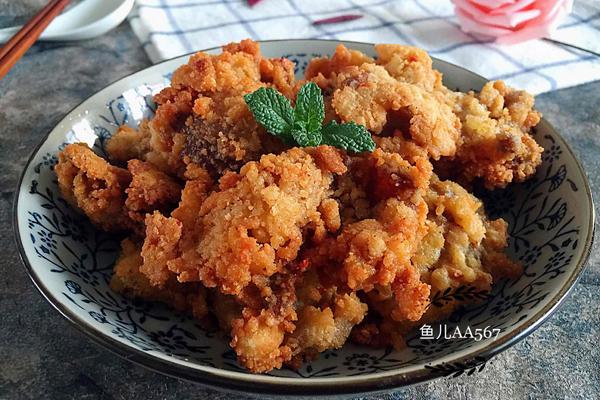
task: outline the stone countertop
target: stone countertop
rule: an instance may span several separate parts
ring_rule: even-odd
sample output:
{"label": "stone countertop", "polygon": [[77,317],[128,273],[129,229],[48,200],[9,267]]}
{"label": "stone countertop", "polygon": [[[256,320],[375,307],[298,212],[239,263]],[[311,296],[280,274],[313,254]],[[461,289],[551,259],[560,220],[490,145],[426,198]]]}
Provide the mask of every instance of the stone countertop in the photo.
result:
{"label": "stone countertop", "polygon": [[[98,39],[83,42],[39,44],[33,47],[0,84],[0,245],[3,255],[0,283],[0,399],[142,399],[147,400],[173,398],[222,399],[241,398],[204,389],[200,386],[170,378],[132,364],[93,343],[56,312],[35,289],[20,262],[13,237],[12,218],[12,202],[18,177],[30,153],[42,137],[73,107],[115,80],[151,64],[128,25],[124,23],[114,31]],[[443,399],[600,398],[600,247],[597,239],[586,269],[572,293],[556,313],[533,334],[491,360],[483,371],[468,377],[446,378],[369,399]],[[600,81],[541,95],[537,99],[537,107],[570,143],[587,171],[596,200],[600,194]]]}

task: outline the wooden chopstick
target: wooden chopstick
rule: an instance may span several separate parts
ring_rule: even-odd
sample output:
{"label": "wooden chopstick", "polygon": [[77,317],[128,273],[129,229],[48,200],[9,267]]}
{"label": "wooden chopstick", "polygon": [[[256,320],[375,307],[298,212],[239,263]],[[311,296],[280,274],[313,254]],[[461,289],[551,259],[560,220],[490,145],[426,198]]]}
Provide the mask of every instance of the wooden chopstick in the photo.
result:
{"label": "wooden chopstick", "polygon": [[35,42],[50,23],[63,9],[71,0],[52,0],[18,31],[0,50],[0,80],[4,77],[12,67]]}

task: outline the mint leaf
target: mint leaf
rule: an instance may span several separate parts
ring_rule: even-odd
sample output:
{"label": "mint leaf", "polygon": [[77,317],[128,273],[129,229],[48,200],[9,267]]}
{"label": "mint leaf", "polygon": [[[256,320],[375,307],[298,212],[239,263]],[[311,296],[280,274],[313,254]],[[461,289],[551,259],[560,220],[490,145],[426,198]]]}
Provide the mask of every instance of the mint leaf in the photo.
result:
{"label": "mint leaf", "polygon": [[320,130],[325,115],[324,102],[321,90],[315,83],[309,82],[301,87],[297,95],[294,113],[294,117],[295,121],[302,121],[307,131],[312,132]]}
{"label": "mint leaf", "polygon": [[294,112],[288,99],[273,88],[265,88],[263,87],[250,94],[245,94],[244,100],[257,121],[270,133],[279,136],[288,141],[292,138],[291,133],[294,122]]}
{"label": "mint leaf", "polygon": [[325,115],[324,102],[321,90],[315,83],[309,82],[301,87],[297,96],[295,110],[291,106],[289,100],[273,88],[261,88],[252,93],[244,95],[244,100],[257,121],[270,133],[281,138],[286,145],[293,146],[311,147],[325,144],[337,147],[350,152],[358,153],[375,150],[375,144],[366,128],[353,122],[339,124],[333,121],[326,125],[322,126]]}
{"label": "mint leaf", "polygon": [[341,148],[347,151],[357,153],[367,151],[372,152],[375,148],[375,144],[370,134],[363,125],[359,125],[353,122],[339,124],[332,120],[330,123],[322,127],[322,144],[325,144]]}
{"label": "mint leaf", "polygon": [[298,145],[304,147],[312,147],[320,145],[322,141],[322,137],[320,129],[315,130],[311,131],[306,129],[306,126],[303,121],[296,121],[293,128],[291,132],[293,138]]}

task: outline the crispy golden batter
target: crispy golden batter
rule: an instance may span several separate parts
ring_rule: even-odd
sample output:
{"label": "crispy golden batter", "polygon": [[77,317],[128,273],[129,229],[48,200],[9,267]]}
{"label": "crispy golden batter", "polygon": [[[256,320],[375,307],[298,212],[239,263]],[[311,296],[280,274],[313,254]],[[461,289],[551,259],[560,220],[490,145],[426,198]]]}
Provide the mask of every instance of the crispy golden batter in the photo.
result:
{"label": "crispy golden batter", "polygon": [[438,71],[433,69],[431,57],[425,51],[416,47],[393,44],[378,44],[374,46],[377,54],[377,64],[382,65],[394,79],[405,82],[417,85],[430,92],[441,87],[442,74]]}
{"label": "crispy golden batter", "polygon": [[428,208],[423,196],[428,187],[431,174],[431,165],[426,159],[418,158],[414,166],[396,154],[383,152],[377,148],[373,153],[366,157],[363,162],[354,166],[356,176],[366,184],[369,201],[373,206],[374,212],[373,218],[347,223],[337,237],[323,244],[317,251],[317,258],[311,261],[317,264],[317,268],[325,269],[331,276],[337,276],[338,282],[353,291],[361,291],[368,293],[376,288],[388,287],[396,302],[393,314],[396,319],[419,320],[429,303],[429,285],[420,282],[418,272],[411,263],[411,258],[417,249],[417,244],[427,232],[426,221]]}
{"label": "crispy golden batter", "polygon": [[137,130],[129,126],[125,125],[120,126],[110,139],[106,142],[106,149],[108,153],[110,161],[124,165],[130,160],[143,158],[149,147],[149,131],[147,125],[147,121],[143,121],[139,129]]}
{"label": "crispy golden batter", "polygon": [[178,246],[182,233],[182,222],[176,219],[163,216],[160,212],[156,211],[152,214],[148,214],[145,221],[146,229],[144,242],[141,254],[143,261],[140,271],[148,278],[152,285],[162,287],[170,278],[172,274],[167,265],[167,262],[177,257],[178,253]]}
{"label": "crispy golden batter", "polygon": [[215,56],[199,53],[191,57],[189,62],[174,72],[172,86],[178,90],[189,90],[197,93],[193,102],[193,114],[186,119],[182,131],[186,138],[185,153],[195,162],[207,168],[214,177],[218,177],[226,170],[237,170],[248,161],[258,159],[263,152],[281,150],[281,144],[257,124],[244,101],[243,96],[263,86],[271,85],[287,95],[291,95],[294,85],[293,63],[288,60],[263,58],[256,43],[246,40],[239,44],[226,46],[222,54]]}
{"label": "crispy golden batter", "polygon": [[284,362],[288,362],[292,356],[292,349],[285,341],[286,336],[295,330],[294,322],[297,318],[295,304],[297,299],[294,284],[296,279],[295,275],[278,274],[269,279],[270,285],[259,289],[255,287],[248,287],[237,299],[238,303],[243,303],[242,313],[233,317],[231,321],[231,345],[237,354],[239,361],[253,371],[262,372],[281,367]]}
{"label": "crispy golden batter", "polygon": [[[503,251],[507,245],[506,223],[500,219],[491,221],[484,215],[482,203],[458,184],[450,181],[441,181],[435,176],[425,198],[429,206],[429,231],[416,255],[411,260],[421,273],[421,279],[431,285],[433,293],[463,286],[471,286],[480,291],[489,291],[494,278],[506,277],[517,278],[521,273],[521,267],[509,259]],[[445,307],[431,308],[436,319],[450,312],[457,303],[450,303]]]}
{"label": "crispy golden batter", "polygon": [[468,184],[480,178],[488,189],[501,188],[514,181],[521,182],[530,177],[541,162],[542,149],[528,132],[540,121],[541,114],[533,109],[534,99],[528,93],[509,88],[501,81],[487,83],[479,93],[470,92],[466,94],[458,93],[453,94],[455,113],[461,118],[463,142],[454,157],[441,162],[439,168],[442,176],[455,176],[460,182]]}
{"label": "crispy golden batter", "polygon": [[486,217],[481,201],[464,188],[480,179],[490,189],[528,178],[540,162],[541,149],[529,133],[541,117],[533,108],[533,97],[505,86],[502,82],[490,82],[478,93],[459,93],[445,88],[427,53],[411,46],[375,45],[376,59],[340,45],[331,57],[315,58],[309,64],[304,78],[318,84],[324,95],[326,121],[351,121],[366,125],[378,147],[372,153],[350,154],[330,146],[290,149],[256,123],[242,96],[261,87],[274,87],[293,102],[303,81],[296,81],[291,60],[263,58],[257,43],[248,40],[227,45],[219,55],[197,53],[173,73],[172,84],[156,95],[156,115],[136,129],[121,126],[106,146],[111,162],[128,169],[112,166],[81,143],[67,146],[60,154],[56,171],[62,195],[103,230],[130,232],[114,268],[111,288],[127,296],[163,302],[192,314],[203,322],[214,321],[231,337],[230,343],[241,365],[257,374],[287,365],[295,369],[327,349],[340,348],[348,339],[362,345],[404,347],[406,335],[415,327],[447,317],[460,304],[474,300],[431,301],[438,292],[468,287],[484,295],[499,278],[518,279],[522,268],[505,254],[508,236],[506,221]]}
{"label": "crispy golden batter", "polygon": [[331,57],[318,57],[311,59],[305,72],[305,79],[316,81],[322,88],[326,88],[331,85],[330,79],[347,67],[354,66],[359,66],[368,63],[375,63],[372,58],[358,51],[349,49],[340,44],[337,47],[334,53]]}
{"label": "crispy golden batter", "polygon": [[209,287],[218,286],[224,293],[237,294],[256,277],[268,277],[282,270],[285,264],[295,259],[303,240],[303,236],[309,228],[318,224],[321,219],[318,207],[330,192],[332,173],[318,168],[314,158],[304,151],[296,148],[277,156],[269,155],[263,156],[260,161],[247,163],[238,174],[230,173],[221,179],[220,190],[212,193],[203,203],[199,212],[200,219],[198,227],[200,234],[196,249],[198,261],[193,266],[177,265],[176,272],[180,274],[180,280],[191,281],[199,280]]}
{"label": "crispy golden batter", "polygon": [[300,356],[312,358],[318,353],[331,349],[336,349],[343,346],[350,334],[353,327],[362,321],[368,309],[367,305],[359,300],[355,293],[335,294],[330,304],[318,306],[308,305],[301,309],[295,329],[286,342],[291,349],[296,360],[292,361],[292,366],[302,361]]}
{"label": "crispy golden batter", "polygon": [[196,319],[202,319],[208,315],[208,308],[206,300],[207,292],[202,286],[195,284],[179,284],[175,279],[171,279],[162,287],[152,285],[150,281],[140,270],[143,260],[141,254],[141,248],[132,240],[128,238],[121,241],[121,254],[114,267],[110,287],[114,290],[132,298],[139,298],[152,301],[159,301],[167,304],[178,310],[190,310]]}
{"label": "crispy golden batter", "polygon": [[128,171],[111,165],[96,154],[83,143],[75,143],[67,146],[59,155],[59,161],[55,168],[58,179],[59,187],[64,198],[72,205],[82,210],[89,219],[97,226],[108,231],[122,230],[132,227],[132,223],[124,212],[125,190],[132,179]]}
{"label": "crispy golden batter", "polygon": [[146,212],[151,212],[155,210],[166,212],[170,207],[178,202],[181,190],[180,185],[167,175],[156,168],[153,164],[134,159],[128,161],[127,168],[132,177],[131,183],[125,191],[127,195],[125,202],[125,206],[128,211],[128,215],[132,220],[141,222],[144,220]]}
{"label": "crispy golden batter", "polygon": [[285,331],[281,321],[271,313],[263,310],[259,315],[254,315],[249,312],[243,312],[243,318],[233,320],[232,326],[232,338],[231,345],[235,350],[239,361],[250,370],[256,372],[266,372],[276,368],[281,368],[282,364],[291,358],[291,349],[287,346],[282,345],[284,339]]}
{"label": "crispy golden batter", "polygon": [[387,129],[400,129],[404,135],[408,135],[419,145],[425,148],[432,158],[437,159],[441,156],[450,156],[454,154],[460,137],[460,122],[448,106],[431,93],[419,86],[394,79],[384,67],[372,64],[363,64],[358,67],[348,67],[337,75],[332,106],[343,121],[353,121],[364,125],[375,134],[381,133],[389,120],[394,124]]}

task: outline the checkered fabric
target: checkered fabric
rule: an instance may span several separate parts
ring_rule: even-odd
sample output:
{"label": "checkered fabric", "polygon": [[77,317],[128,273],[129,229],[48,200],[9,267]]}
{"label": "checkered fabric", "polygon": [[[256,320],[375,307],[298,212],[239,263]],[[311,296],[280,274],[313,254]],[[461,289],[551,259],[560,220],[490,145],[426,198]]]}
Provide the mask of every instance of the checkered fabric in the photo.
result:
{"label": "checkered fabric", "polygon": [[[151,59],[155,62],[249,37],[256,40],[295,38],[314,38],[409,44],[426,49],[433,56],[469,69],[491,79],[503,79],[511,85],[536,93],[558,89],[600,79],[600,56],[547,40],[535,40],[511,46],[498,46],[488,38],[462,32],[454,15],[453,7],[449,0],[263,0],[253,7],[249,7],[246,0],[139,0],[129,18],[132,27]],[[552,39],[600,53],[600,0],[576,0],[573,13],[562,23]],[[312,25],[312,21],[347,14],[361,14],[363,18],[338,24]]]}

